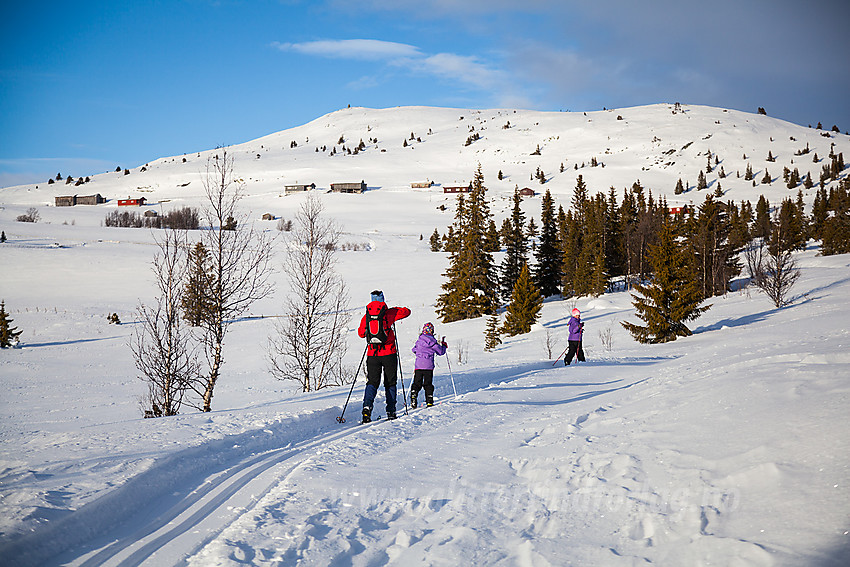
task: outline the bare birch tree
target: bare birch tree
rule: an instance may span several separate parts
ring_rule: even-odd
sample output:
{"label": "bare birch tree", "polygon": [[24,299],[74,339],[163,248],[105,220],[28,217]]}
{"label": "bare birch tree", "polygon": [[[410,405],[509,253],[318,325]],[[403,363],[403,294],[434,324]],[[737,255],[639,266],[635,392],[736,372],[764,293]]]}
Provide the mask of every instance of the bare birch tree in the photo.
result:
{"label": "bare birch tree", "polygon": [[792,251],[783,249],[780,242],[779,235],[775,232],[771,244],[767,246],[762,238],[750,245],[745,254],[746,260],[752,283],[761,291],[766,294],[777,308],[781,308],[791,303],[789,295],[792,288],[801,274],[794,259]]}
{"label": "bare birch tree", "polygon": [[271,269],[272,237],[250,225],[247,216],[239,211],[238,205],[244,195],[244,183],[234,177],[234,158],[223,149],[208,159],[203,183],[207,202],[203,213],[209,230],[201,230],[201,241],[209,253],[210,270],[211,276],[206,298],[210,311],[201,324],[204,331],[204,343],[208,366],[208,374],[192,386],[201,399],[200,410],[210,412],[215,387],[224,361],[222,350],[225,337],[233,320],[246,312],[253,302],[268,295],[272,289],[269,279]]}
{"label": "bare birch tree", "polygon": [[181,320],[181,301],[186,270],[185,252],[185,234],[181,231],[166,229],[157,240],[159,251],[155,254],[152,266],[159,295],[152,306],[142,304],[137,308],[140,324],[135,327],[130,343],[136,366],[141,374],[140,378],[148,384],[148,392],[142,402],[146,417],[156,417],[177,415],[182,405],[190,383],[197,378],[199,367],[192,335],[188,327]]}
{"label": "bare birch tree", "polygon": [[328,386],[346,383],[342,359],[346,352],[345,333],[349,316],[346,310],[349,298],[344,281],[335,271],[337,245],[340,234],[335,222],[322,217],[323,208],[319,199],[310,195],[296,216],[283,266],[291,287],[284,304],[284,318],[276,326],[277,334],[270,339],[269,352],[272,372],[278,379],[298,381],[303,392],[314,391]]}

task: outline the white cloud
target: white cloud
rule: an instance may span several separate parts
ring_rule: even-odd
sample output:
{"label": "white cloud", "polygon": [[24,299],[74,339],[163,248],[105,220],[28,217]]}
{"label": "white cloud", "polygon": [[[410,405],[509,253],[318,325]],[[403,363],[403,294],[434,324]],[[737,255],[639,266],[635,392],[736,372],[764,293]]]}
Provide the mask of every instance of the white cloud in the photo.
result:
{"label": "white cloud", "polygon": [[419,57],[420,53],[418,47],[400,43],[368,39],[352,39],[348,40],[323,40],[299,43],[287,43],[273,42],[272,46],[282,51],[294,51],[302,54],[332,58],[367,60],[391,60],[403,57]]}
{"label": "white cloud", "polygon": [[506,78],[505,74],[500,70],[490,68],[476,57],[459,55],[450,53],[439,53],[414,62],[414,67],[425,73],[433,75],[444,79],[462,82],[478,88],[493,88]]}
{"label": "white cloud", "polygon": [[[301,43],[282,43],[276,42],[271,45],[282,51],[291,51],[306,55],[343,59],[352,59],[383,62],[394,67],[404,69],[414,74],[436,77],[477,88],[491,89],[508,79],[502,70],[492,68],[475,56],[465,56],[451,53],[425,54],[417,46],[378,40],[354,39],[352,40],[325,40]],[[375,78],[363,77],[349,84],[349,86],[361,89],[376,85]]]}

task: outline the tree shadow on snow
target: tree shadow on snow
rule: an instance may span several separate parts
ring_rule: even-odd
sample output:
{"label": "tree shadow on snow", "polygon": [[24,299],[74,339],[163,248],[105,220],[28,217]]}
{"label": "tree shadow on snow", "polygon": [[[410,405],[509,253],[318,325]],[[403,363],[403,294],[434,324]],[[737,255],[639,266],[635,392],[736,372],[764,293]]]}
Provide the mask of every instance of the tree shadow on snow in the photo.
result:
{"label": "tree shadow on snow", "polygon": [[[563,399],[555,399],[534,401],[526,400],[475,401],[460,400],[455,403],[474,405],[478,406],[505,405],[536,406],[540,407],[547,406],[556,406],[578,402],[633,387],[649,380],[649,377],[647,377],[615,387],[585,392],[575,396]],[[567,383],[562,386],[581,387],[586,385],[584,384],[574,383],[572,384]],[[495,387],[494,390],[511,389],[509,388]],[[624,380],[616,380],[611,383],[620,383]]]}
{"label": "tree shadow on snow", "polygon": [[[454,371],[454,380],[458,395],[483,390],[512,390],[516,391],[546,388],[574,388],[604,386],[612,386],[612,388],[599,391],[599,393],[605,393],[632,386],[645,380],[645,378],[626,385],[614,386],[616,384],[622,384],[623,380],[612,380],[586,381],[587,375],[582,382],[571,381],[568,370],[559,362],[560,370],[555,370],[551,361],[540,361],[522,364]],[[592,368],[617,365],[647,365],[656,364],[679,357],[647,357],[604,360],[581,364],[590,364]],[[435,373],[434,381],[438,397],[449,396],[453,394],[450,378],[445,368],[440,368]],[[524,386],[516,384],[517,380],[535,375],[544,371],[551,371],[541,377],[545,378],[545,382]],[[563,382],[553,382],[551,372],[564,372]],[[564,403],[563,400],[541,403],[545,405]],[[585,398],[574,398],[566,401],[577,401]],[[525,403],[523,402],[506,402],[510,403]],[[461,403],[476,403],[465,401]],[[535,405],[534,401],[528,404]]]}
{"label": "tree shadow on snow", "polygon": [[22,348],[34,348],[47,347],[71,345],[84,343],[118,339],[124,339],[125,336],[118,335],[120,336],[114,336],[85,339],[79,339],[64,341],[60,341],[40,343],[21,343]]}
{"label": "tree shadow on snow", "polygon": [[757,313],[751,314],[736,318],[728,318],[717,321],[715,323],[693,329],[694,334],[705,332],[721,330],[724,327],[733,327],[744,326],[763,321],[771,314],[776,311],[772,309]]}

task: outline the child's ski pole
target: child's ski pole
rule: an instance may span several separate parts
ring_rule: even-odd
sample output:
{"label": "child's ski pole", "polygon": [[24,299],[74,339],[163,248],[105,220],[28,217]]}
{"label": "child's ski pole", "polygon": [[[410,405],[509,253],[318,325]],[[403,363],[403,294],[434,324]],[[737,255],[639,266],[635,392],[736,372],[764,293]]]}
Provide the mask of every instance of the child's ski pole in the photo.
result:
{"label": "child's ski pole", "polygon": [[554,367],[566,353],[569,347],[569,344],[564,350],[561,355],[557,358],[553,364]]}
{"label": "child's ski pole", "polygon": [[[446,359],[447,361],[449,371],[452,384],[454,393],[454,397],[457,398],[457,393],[453,376],[451,369],[450,361],[450,357],[447,355]],[[443,342],[445,342],[445,337],[443,337]]]}

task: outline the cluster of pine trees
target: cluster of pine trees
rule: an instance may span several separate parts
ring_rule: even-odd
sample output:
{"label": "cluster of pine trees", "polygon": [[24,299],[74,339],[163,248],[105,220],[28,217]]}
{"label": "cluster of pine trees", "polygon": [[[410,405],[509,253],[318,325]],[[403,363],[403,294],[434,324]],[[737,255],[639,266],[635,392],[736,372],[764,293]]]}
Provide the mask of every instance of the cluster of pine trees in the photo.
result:
{"label": "cluster of pine trees", "polygon": [[[459,195],[454,222],[442,239],[436,229],[430,240],[432,251],[444,247],[451,257],[437,305],[443,323],[489,315],[488,334],[493,335],[498,308],[507,303],[507,319],[501,331],[511,335],[527,332],[538,316],[543,297],[561,294],[564,298],[601,294],[617,285],[646,292],[649,283],[662,277],[694,295],[686,299],[696,316],[705,309],[698,305],[708,298],[725,293],[742,268],[738,255],[756,238],[784,250],[802,250],[808,239],[822,240],[822,254],[850,253],[850,178],[846,177],[828,191],[824,186],[817,193],[811,216],[805,214],[802,191],[773,207],[763,195],[754,207],[750,202],[723,202],[710,193],[700,205],[671,216],[665,199],[656,199],[636,181],[618,201],[615,188],[591,196],[580,174],[568,210],[556,205],[548,189],[543,198],[539,232],[532,219],[527,224],[518,192],[514,193],[512,210],[499,232],[495,232],[479,165],[470,196]],[[499,249],[505,251],[501,265],[495,266],[492,254]],[[674,337],[688,334],[685,329],[675,327]]]}

